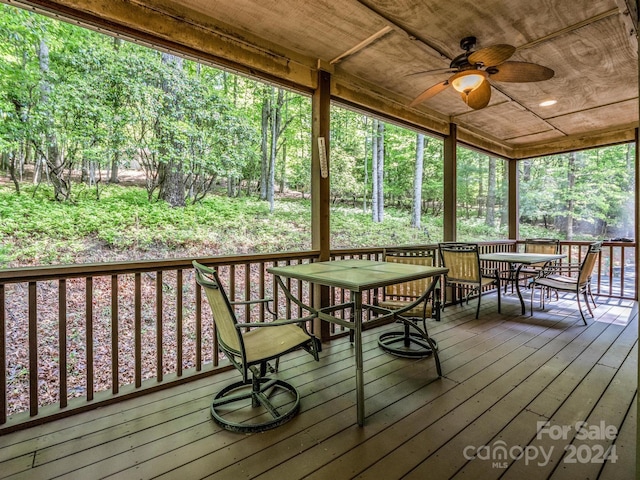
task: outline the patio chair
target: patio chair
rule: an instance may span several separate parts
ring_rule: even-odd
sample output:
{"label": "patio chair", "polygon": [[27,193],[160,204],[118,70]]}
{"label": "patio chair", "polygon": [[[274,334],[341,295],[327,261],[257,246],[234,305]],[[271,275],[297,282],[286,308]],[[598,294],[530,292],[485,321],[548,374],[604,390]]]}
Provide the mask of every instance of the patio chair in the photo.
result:
{"label": "patio chair", "polygon": [[[213,315],[219,349],[242,374],[242,380],[229,385],[216,394],[211,405],[211,416],[222,428],[237,432],[258,432],[279,426],[292,418],[299,410],[300,398],[296,389],[290,384],[282,380],[266,377],[267,370],[276,371],[267,363],[287,353],[301,348],[307,351],[317,360],[321,345],[318,339],[306,331],[306,323],[310,318],[291,319],[247,324],[238,323],[231,303],[222,287],[216,270],[193,261],[196,273],[196,281],[204,290]],[[248,304],[269,301],[262,299],[237,303]]]}
{"label": "patio chair", "polygon": [[[439,375],[441,374],[436,342],[428,334],[426,321],[433,316],[439,321],[440,299],[440,291],[433,283],[438,282],[438,278],[431,277],[392,285],[385,287],[383,300],[377,301],[377,305],[371,307],[374,311],[385,312],[401,309],[405,307],[411,307],[395,316],[395,320],[405,326],[402,331],[386,332],[379,336],[378,341],[380,347],[392,354],[404,357],[417,358],[424,357],[434,354]],[[434,266],[434,254],[430,251],[398,248],[396,249],[385,249],[383,253],[383,260],[387,262],[428,266]],[[423,296],[429,289],[433,290],[429,295]],[[415,303],[423,297],[422,302]]]}
{"label": "patio chair", "polygon": [[580,296],[583,295],[587,309],[592,317],[594,316],[589,301],[589,296],[595,307],[596,304],[592,294],[590,285],[592,274],[601,250],[602,242],[595,242],[590,244],[587,252],[581,263],[577,264],[550,265],[546,266],[540,276],[533,279],[531,283],[531,299],[530,314],[533,315],[533,300],[535,293],[536,287],[540,287],[540,296],[541,308],[544,308],[544,291],[567,292],[575,293],[579,311],[584,324],[587,325],[586,320],[580,300]]}
{"label": "patio chair", "polygon": [[[530,238],[525,240],[524,249],[524,253],[545,254],[560,254],[560,240],[549,238]],[[543,262],[541,263],[522,266],[519,273],[519,281],[525,281],[527,287],[530,279],[539,275],[548,262]],[[515,268],[513,273],[515,276]]]}
{"label": "patio chair", "polygon": [[442,266],[450,269],[445,276],[444,306],[446,303],[446,287],[452,287],[454,297],[452,302],[456,303],[456,290],[467,289],[466,298],[468,304],[469,295],[478,292],[478,303],[476,311],[476,320],[479,316],[483,288],[496,284],[498,300],[498,312],[501,312],[500,278],[498,269],[485,270],[481,268],[478,245],[471,243],[444,242],[439,244]]}

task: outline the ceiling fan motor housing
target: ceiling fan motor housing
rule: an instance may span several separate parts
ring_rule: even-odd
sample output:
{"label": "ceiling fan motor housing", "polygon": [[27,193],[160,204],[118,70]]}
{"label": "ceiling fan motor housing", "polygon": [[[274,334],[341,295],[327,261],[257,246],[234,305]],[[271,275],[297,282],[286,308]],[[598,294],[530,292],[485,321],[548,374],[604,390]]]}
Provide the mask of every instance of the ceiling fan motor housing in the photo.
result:
{"label": "ceiling fan motor housing", "polygon": [[464,70],[473,67],[468,60],[469,55],[476,44],[476,36],[469,36],[463,38],[460,42],[460,47],[466,52],[457,56],[452,60],[450,64],[450,68],[454,68]]}

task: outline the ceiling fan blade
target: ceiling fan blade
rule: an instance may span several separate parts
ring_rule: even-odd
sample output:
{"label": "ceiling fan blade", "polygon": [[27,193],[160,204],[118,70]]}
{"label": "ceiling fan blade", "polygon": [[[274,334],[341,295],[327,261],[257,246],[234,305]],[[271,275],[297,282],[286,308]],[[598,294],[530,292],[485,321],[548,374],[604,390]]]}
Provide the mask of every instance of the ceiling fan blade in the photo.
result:
{"label": "ceiling fan blade", "polygon": [[486,78],[479,87],[472,91],[467,95],[461,92],[462,99],[466,102],[468,106],[476,110],[481,109],[487,106],[490,100],[491,96],[491,86]]}
{"label": "ceiling fan blade", "polygon": [[441,92],[446,89],[449,85],[449,79],[444,81],[436,84],[430,87],[421,94],[409,104],[409,107],[413,107],[423,102]]}
{"label": "ceiling fan blade", "polygon": [[[548,80],[554,76],[554,72],[552,69],[536,64],[524,62],[509,61],[488,69],[489,76],[493,80],[501,82],[532,82]],[[494,73],[491,73],[495,70],[498,70]]]}
{"label": "ceiling fan blade", "polygon": [[516,49],[514,46],[506,44],[499,44],[484,48],[483,48],[468,55],[468,62],[473,65],[480,63],[488,67],[498,65],[504,62],[514,54]]}

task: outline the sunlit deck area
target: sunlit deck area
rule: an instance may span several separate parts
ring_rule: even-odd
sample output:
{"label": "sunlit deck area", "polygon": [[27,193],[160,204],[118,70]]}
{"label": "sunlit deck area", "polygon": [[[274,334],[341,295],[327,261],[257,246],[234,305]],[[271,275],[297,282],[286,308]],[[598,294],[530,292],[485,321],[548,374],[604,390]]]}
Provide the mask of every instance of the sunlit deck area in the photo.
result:
{"label": "sunlit deck area", "polygon": [[[319,363],[304,353],[290,354],[281,363],[279,375],[298,387],[302,398],[301,412],[286,425],[261,434],[241,435],[222,430],[210,418],[209,405],[212,394],[238,377],[236,370],[3,436],[0,449],[0,478],[115,478],[220,479],[261,478],[287,479],[302,478],[414,478],[419,479],[566,478],[635,479],[637,377],[637,303],[627,300],[603,299],[585,328],[571,296],[547,304],[546,310],[522,317],[517,297],[508,294],[498,315],[493,294],[485,297],[479,320],[475,319],[475,304],[446,307],[441,323],[431,322],[430,331],[439,344],[444,376],[437,380],[433,359],[402,359],[383,352],[376,343],[379,333],[399,327],[392,325],[366,330],[363,335],[365,369],[366,425],[358,428],[356,420],[353,348],[346,336],[325,344]],[[548,427],[537,434],[541,422],[549,421]]]}

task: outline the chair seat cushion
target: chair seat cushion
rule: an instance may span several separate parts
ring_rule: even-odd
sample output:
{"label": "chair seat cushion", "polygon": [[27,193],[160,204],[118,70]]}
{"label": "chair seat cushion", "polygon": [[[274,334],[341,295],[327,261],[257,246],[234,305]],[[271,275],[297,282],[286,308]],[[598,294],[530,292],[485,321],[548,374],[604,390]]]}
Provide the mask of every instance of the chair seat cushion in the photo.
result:
{"label": "chair seat cushion", "polygon": [[[394,310],[404,307],[412,303],[408,301],[396,300],[391,300],[387,299],[379,302],[378,305],[383,308]],[[422,303],[405,312],[401,315],[404,317],[418,317],[422,318],[424,309]],[[431,305],[427,303],[426,310],[426,316],[427,318],[431,317],[432,311]]]}
{"label": "chair seat cushion", "polygon": [[564,282],[573,283],[575,284],[577,280],[576,277],[567,276],[563,275],[552,274],[547,277],[556,281]]}
{"label": "chair seat cushion", "polygon": [[534,284],[549,287],[555,289],[565,291],[576,291],[578,287],[575,278],[571,281],[564,280],[547,277],[542,277],[535,280]]}
{"label": "chair seat cushion", "polygon": [[311,337],[305,333],[303,329],[294,324],[269,327],[259,327],[243,334],[243,337],[248,363],[252,363],[265,359],[273,358],[282,352],[294,349],[310,341]]}

